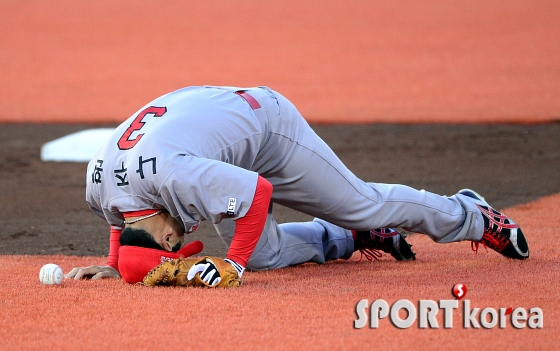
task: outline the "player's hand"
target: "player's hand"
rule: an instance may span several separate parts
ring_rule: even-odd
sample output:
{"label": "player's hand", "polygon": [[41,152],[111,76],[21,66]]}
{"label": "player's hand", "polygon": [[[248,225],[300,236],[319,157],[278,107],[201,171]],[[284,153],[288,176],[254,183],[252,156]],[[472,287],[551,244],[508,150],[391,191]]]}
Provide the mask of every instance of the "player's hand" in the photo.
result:
{"label": "player's hand", "polygon": [[187,280],[192,280],[196,275],[200,273],[200,279],[210,286],[212,287],[216,285],[221,281],[221,277],[219,272],[216,266],[210,261],[205,260],[205,261],[193,265],[189,270],[187,276]]}
{"label": "player's hand", "polygon": [[[212,260],[207,259],[193,265],[189,270],[187,276],[187,280],[191,280],[198,274],[200,274],[200,279],[211,287],[218,285],[222,281],[222,276],[220,275],[220,271],[216,266]],[[241,277],[245,268],[239,264],[231,260],[226,258],[224,261],[225,263],[230,265],[237,273],[237,279],[238,281]],[[223,273],[223,266],[222,271]]]}
{"label": "player's hand", "polygon": [[90,278],[93,280],[107,278],[122,278],[118,271],[114,268],[110,266],[90,266],[88,267],[81,267],[73,268],[69,273],[65,275],[65,278],[73,278],[76,280]]}

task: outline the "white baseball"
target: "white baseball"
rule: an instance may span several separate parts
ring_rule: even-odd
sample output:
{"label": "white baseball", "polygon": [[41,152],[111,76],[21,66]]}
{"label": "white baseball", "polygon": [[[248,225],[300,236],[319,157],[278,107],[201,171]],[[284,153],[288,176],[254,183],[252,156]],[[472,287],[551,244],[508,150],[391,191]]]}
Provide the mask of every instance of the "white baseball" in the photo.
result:
{"label": "white baseball", "polygon": [[50,263],[45,265],[41,269],[39,273],[39,279],[42,284],[49,285],[55,285],[53,284],[59,285],[63,282],[63,271],[59,266],[55,264]]}

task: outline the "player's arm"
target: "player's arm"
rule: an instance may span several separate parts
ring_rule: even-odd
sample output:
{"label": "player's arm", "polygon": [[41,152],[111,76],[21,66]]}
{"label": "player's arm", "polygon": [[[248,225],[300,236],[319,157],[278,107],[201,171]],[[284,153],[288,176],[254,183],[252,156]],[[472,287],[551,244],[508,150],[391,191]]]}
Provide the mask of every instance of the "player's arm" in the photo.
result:
{"label": "player's arm", "polygon": [[[177,203],[176,209],[180,212],[185,211],[181,216],[199,216],[214,223],[218,223],[225,218],[230,218],[236,221],[236,228],[226,258],[237,271],[242,274],[264,228],[272,193],[272,184],[255,172],[230,164],[221,161],[190,156],[185,156],[170,173],[158,172],[157,177],[161,177],[159,183],[163,184],[159,190],[162,200],[168,203]],[[210,265],[200,272],[202,277],[207,275],[211,278],[213,269]],[[201,269],[204,267],[196,267],[193,269]]]}
{"label": "player's arm", "polygon": [[[69,273],[64,276],[67,278],[73,278],[77,280],[84,278],[98,279],[107,278],[119,278],[121,277],[118,270],[118,253],[120,245],[120,238],[121,228],[117,227],[111,226],[110,239],[110,248],[107,266],[96,266],[96,265],[85,267],[77,267],[72,269]],[[98,202],[98,198],[94,197],[88,188],[86,192],[86,200],[92,211],[101,218],[105,219],[101,207]]]}
{"label": "player's arm", "polygon": [[257,184],[255,194],[250,208],[244,217],[240,218],[236,221],[236,227],[232,241],[226,256],[226,260],[230,260],[238,265],[242,266],[241,274],[247,265],[248,261],[254,250],[264,228],[266,221],[273,188],[271,183],[262,177],[258,176]]}
{"label": "player's arm", "polygon": [[[212,259],[203,260],[193,265],[188,271],[187,278],[189,281],[196,280],[197,274],[205,286],[222,286],[219,284],[225,284],[225,286],[238,286],[240,283],[240,279],[257,244],[265,225],[267,219],[268,211],[273,189],[272,184],[262,177],[258,176],[255,193],[250,207],[246,214],[236,221],[236,227],[230,247],[224,261],[230,264],[237,271],[237,276],[234,280],[235,282],[224,283],[224,278],[227,282],[229,276],[223,269],[218,268]],[[151,277],[147,280],[158,280],[156,273],[156,277]]]}
{"label": "player's arm", "polygon": [[65,277],[68,278],[73,278],[77,280],[84,278],[90,278],[93,280],[107,278],[120,278],[121,276],[118,270],[118,254],[120,246],[120,236],[122,229],[118,227],[111,226],[110,237],[110,247],[107,266],[96,266],[96,265],[85,267],[77,267],[72,269]]}

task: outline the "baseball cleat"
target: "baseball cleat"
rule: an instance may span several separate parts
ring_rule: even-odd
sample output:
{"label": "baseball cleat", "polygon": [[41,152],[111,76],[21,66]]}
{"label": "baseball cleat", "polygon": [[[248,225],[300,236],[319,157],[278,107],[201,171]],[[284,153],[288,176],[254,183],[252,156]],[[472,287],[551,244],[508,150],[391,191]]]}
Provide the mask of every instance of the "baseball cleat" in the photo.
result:
{"label": "baseball cleat", "polygon": [[356,231],[356,236],[354,240],[354,250],[358,251],[369,260],[376,259],[382,256],[381,251],[391,254],[396,260],[401,261],[415,260],[415,255],[410,246],[399,232],[391,228],[383,228],[381,229],[375,229],[368,232],[364,231]]}
{"label": "baseball cleat", "polygon": [[513,221],[505,215],[490,207],[483,197],[474,191],[469,189],[463,189],[457,193],[474,199],[475,204],[482,213],[484,222],[484,233],[480,241],[471,243],[472,250],[476,252],[478,251],[479,244],[492,249],[509,258],[518,259],[525,259],[529,257],[529,249],[521,228]]}

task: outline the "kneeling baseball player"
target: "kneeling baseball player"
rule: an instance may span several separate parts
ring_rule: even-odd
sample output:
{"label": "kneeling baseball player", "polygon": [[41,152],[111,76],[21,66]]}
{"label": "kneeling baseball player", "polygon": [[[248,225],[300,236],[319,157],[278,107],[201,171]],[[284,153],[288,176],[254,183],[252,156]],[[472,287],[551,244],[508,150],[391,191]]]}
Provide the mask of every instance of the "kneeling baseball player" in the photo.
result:
{"label": "kneeling baseball player", "polygon": [[[396,184],[368,183],[356,177],[310,127],[291,102],[277,92],[265,87],[251,88],[197,86],[181,89],[158,98],[143,107],[121,125],[88,165],[86,199],[91,209],[111,225],[110,248],[107,266],[93,266],[73,269],[66,277],[75,279],[121,277],[132,283],[142,281],[147,285],[238,286],[244,270],[267,270],[310,262],[323,263],[329,260],[348,259],[358,250],[371,259],[384,252],[399,260],[415,260],[415,254],[396,228],[427,235],[436,242],[445,243],[469,240],[475,252],[481,244],[509,258],[524,259],[529,257],[528,245],[519,226],[506,216],[494,209],[476,192],[466,189],[448,197]],[[195,231],[201,220],[211,221],[228,248],[226,257],[182,258],[200,250],[184,244],[184,234]],[[277,224],[272,215],[273,202],[315,217],[311,222]]]}

